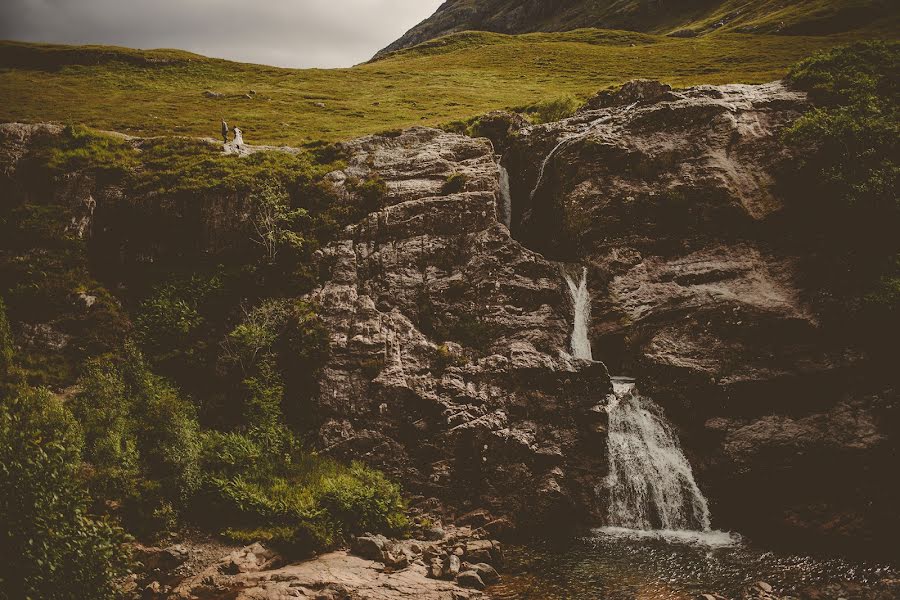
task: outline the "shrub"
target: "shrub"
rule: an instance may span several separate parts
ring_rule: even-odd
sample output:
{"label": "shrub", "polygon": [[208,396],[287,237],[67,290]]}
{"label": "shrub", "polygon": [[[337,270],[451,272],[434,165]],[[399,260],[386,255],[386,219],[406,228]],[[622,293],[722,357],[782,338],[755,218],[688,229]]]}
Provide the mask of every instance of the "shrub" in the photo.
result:
{"label": "shrub", "polygon": [[[900,43],[864,42],[822,53],[800,63],[792,69],[788,80],[809,92],[817,107],[799,118],[786,132],[785,139],[800,158],[797,169],[789,174],[787,184],[803,212],[804,228],[816,232],[821,273],[831,281],[831,293],[841,305],[840,312],[860,317],[867,326],[850,328],[872,339],[893,343],[884,333],[896,329],[898,312],[897,307],[896,281],[900,274],[900,241],[896,233],[900,227],[900,112]],[[827,274],[839,271],[848,274],[836,280]]]}
{"label": "shrub", "polygon": [[[181,397],[176,389],[163,379],[151,373],[139,351],[129,343],[122,358],[108,357],[93,361],[79,382],[80,391],[73,400],[73,407],[84,428],[87,442],[85,457],[95,471],[90,483],[99,497],[108,495],[124,503],[126,523],[137,533],[153,533],[146,521],[149,515],[170,513],[182,506],[200,484],[199,459],[199,430],[193,405]],[[164,521],[173,520],[167,516]]]}
{"label": "shrub", "polygon": [[384,209],[386,198],[388,193],[388,189],[386,184],[377,173],[373,173],[367,178],[363,180],[353,179],[349,180],[347,186],[349,190],[359,197],[359,205],[358,210],[353,220],[358,220],[370,213]]}
{"label": "shrub", "polygon": [[251,193],[253,211],[250,220],[252,230],[251,240],[262,248],[265,256],[270,264],[274,263],[280,251],[286,248],[300,250],[307,241],[294,230],[308,217],[308,213],[304,208],[291,208],[290,199],[284,187],[275,180],[267,180],[256,185]]}
{"label": "shrub", "polygon": [[837,215],[842,221],[848,217],[864,227],[882,227],[886,218],[892,230],[900,213],[900,196],[898,192],[900,133],[900,43],[866,42],[826,52],[801,62],[790,73],[789,80],[808,91],[819,103],[818,107],[798,119],[786,132],[786,142],[797,148],[801,157],[800,176],[807,195],[816,197],[817,208]]}
{"label": "shrub", "polygon": [[404,504],[397,486],[389,482],[379,473],[355,463],[349,467],[311,453],[296,450],[275,468],[276,475],[264,475],[248,470],[229,477],[210,475],[201,498],[205,513],[217,524],[228,523],[226,534],[238,541],[246,541],[256,536],[264,538],[287,552],[303,554],[328,548],[355,534],[367,531],[399,534],[407,525]]}
{"label": "shrub", "polygon": [[3,380],[12,367],[13,361],[13,340],[10,325],[7,317],[5,304],[1,296],[0,298],[0,381]]}
{"label": "shrub", "polygon": [[322,481],[317,499],[319,504],[338,525],[342,534],[357,535],[367,532],[377,531],[392,534],[399,533],[408,525],[405,514],[405,506],[401,498],[399,487],[389,481],[379,472],[369,469],[360,463],[353,463],[350,468]]}
{"label": "shrub", "polygon": [[530,120],[535,124],[542,124],[554,122],[572,116],[582,104],[575,96],[564,96],[564,97],[540,101],[534,104],[524,107],[520,107],[513,109],[516,112],[522,112],[529,116]]}
{"label": "shrub", "polygon": [[452,173],[446,177],[445,183],[443,185],[441,190],[443,194],[451,194],[458,193],[463,191],[467,182],[467,176],[463,173]]}
{"label": "shrub", "polygon": [[126,540],[123,532],[106,521],[92,518],[87,513],[87,497],[77,483],[82,439],[78,424],[59,399],[44,389],[28,389],[0,402],[0,508],[0,545],[4,550],[4,557],[0,564],[0,598],[12,600],[22,598],[69,599],[104,599],[117,597],[114,580],[125,573],[127,556],[122,544]]}

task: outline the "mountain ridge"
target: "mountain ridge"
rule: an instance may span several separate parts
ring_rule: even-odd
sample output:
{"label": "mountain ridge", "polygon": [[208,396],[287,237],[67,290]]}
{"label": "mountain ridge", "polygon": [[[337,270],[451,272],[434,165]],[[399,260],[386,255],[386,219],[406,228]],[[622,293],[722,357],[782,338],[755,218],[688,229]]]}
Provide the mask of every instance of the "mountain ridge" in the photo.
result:
{"label": "mountain ridge", "polygon": [[884,18],[896,18],[896,12],[884,0],[840,0],[836,1],[808,0],[792,3],[775,0],[748,2],[744,0],[692,0],[673,6],[661,0],[525,0],[447,0],[432,15],[376,54],[374,59],[382,58],[390,53],[450,34],[470,30],[510,34],[568,31],[581,28],[607,28],[690,37],[722,29],[742,33],[827,34],[845,31],[872,24]]}

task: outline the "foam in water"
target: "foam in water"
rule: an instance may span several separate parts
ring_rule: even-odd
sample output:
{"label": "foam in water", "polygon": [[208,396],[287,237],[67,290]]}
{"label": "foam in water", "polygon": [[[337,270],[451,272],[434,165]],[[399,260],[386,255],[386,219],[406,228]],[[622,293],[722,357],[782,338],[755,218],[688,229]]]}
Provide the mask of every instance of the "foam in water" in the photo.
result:
{"label": "foam in water", "polygon": [[590,310],[591,304],[590,295],[587,284],[587,268],[584,268],[580,280],[577,284],[569,273],[565,273],[565,277],[574,304],[575,314],[571,343],[573,355],[576,359],[593,360],[592,350],[588,334],[590,318]]}
{"label": "foam in water", "polygon": [[634,383],[620,380],[613,380],[615,399],[608,405],[609,423],[608,446],[610,469],[608,522],[611,527],[645,531],[711,532],[709,505],[694,479],[691,467],[680,446],[677,436],[657,405],[637,393]]}
{"label": "foam in water", "polygon": [[502,223],[508,228],[511,226],[512,214],[512,200],[511,196],[509,175],[507,170],[501,163],[499,166],[500,177],[499,178],[501,201],[499,208],[499,217]]}
{"label": "foam in water", "polygon": [[682,530],[642,530],[610,526],[591,530],[595,535],[632,540],[656,540],[674,544],[680,544],[700,546],[711,548],[727,548],[738,546],[742,543],[741,537],[734,533],[715,530],[704,531]]}

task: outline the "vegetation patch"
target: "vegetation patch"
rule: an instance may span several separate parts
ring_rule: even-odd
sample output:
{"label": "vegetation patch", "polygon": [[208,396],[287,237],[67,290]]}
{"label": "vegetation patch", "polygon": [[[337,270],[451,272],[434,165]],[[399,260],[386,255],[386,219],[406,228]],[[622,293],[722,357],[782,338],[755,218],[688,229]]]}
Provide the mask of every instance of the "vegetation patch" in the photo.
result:
{"label": "vegetation patch", "polygon": [[[193,55],[45,45],[0,42],[0,121],[82,123],[94,128],[141,136],[185,136],[207,138],[218,136],[220,118],[240,126],[248,143],[304,146],[322,140],[331,142],[417,125],[435,126],[468,120],[492,110],[534,106],[566,98],[588,98],[598,90],[639,78],[658,79],[676,86],[733,83],[759,83],[782,78],[791,64],[814,52],[873,35],[871,30],[816,37],[736,34],[722,31],[689,39],[598,29],[510,36],[483,32],[459,34],[349,69],[295,70],[228,62]],[[175,185],[205,186],[203,172],[195,172]],[[213,89],[223,97],[209,98],[203,92]],[[311,99],[325,103],[325,108],[311,107]],[[890,29],[873,34],[891,38]],[[96,60],[98,51],[114,58]],[[247,99],[248,87],[258,93]]]}
{"label": "vegetation patch", "polygon": [[843,278],[823,277],[834,284],[833,294],[839,306],[834,308],[855,317],[865,338],[880,340],[888,347],[893,341],[886,331],[895,331],[900,322],[900,308],[897,291],[900,280],[900,184],[900,53],[900,43],[867,42],[832,50],[801,62],[790,72],[789,81],[809,92],[817,106],[796,121],[784,136],[799,158],[798,168],[787,183],[809,223],[822,260],[818,266],[824,271],[846,273]]}

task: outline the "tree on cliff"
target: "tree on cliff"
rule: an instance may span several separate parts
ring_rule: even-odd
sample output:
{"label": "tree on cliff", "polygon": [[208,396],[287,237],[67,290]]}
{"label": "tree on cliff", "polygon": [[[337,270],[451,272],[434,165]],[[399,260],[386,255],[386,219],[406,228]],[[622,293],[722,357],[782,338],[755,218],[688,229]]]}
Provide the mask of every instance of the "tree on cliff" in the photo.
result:
{"label": "tree on cliff", "polygon": [[261,184],[252,192],[253,212],[250,220],[252,228],[252,241],[263,248],[268,263],[274,263],[280,249],[286,246],[300,248],[305,240],[291,229],[300,221],[307,216],[307,211],[302,209],[291,209],[289,196],[282,186],[275,182],[268,181]]}

